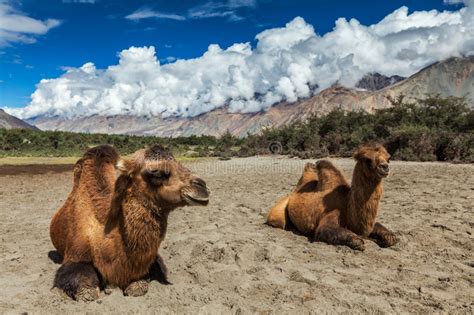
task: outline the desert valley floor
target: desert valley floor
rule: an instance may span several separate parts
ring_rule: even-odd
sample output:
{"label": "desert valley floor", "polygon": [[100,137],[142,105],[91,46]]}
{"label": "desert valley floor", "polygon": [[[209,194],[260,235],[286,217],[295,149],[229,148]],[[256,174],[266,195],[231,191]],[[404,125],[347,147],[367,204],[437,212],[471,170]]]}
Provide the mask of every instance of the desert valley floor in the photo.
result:
{"label": "desert valley floor", "polygon": [[[176,210],[170,216],[168,233],[160,251],[168,267],[171,286],[152,281],[148,294],[142,297],[124,297],[119,289],[106,296],[102,291],[100,300],[89,303],[66,300],[50,290],[55,272],[59,266],[47,254],[54,250],[49,238],[48,226],[53,213],[62,203],[71,189],[72,173],[65,167],[0,167],[0,313],[71,313],[75,312],[104,313],[114,312],[243,314],[248,313],[292,313],[299,314],[329,312],[366,313],[447,313],[473,314],[474,307],[474,165],[460,165],[441,163],[392,162],[392,174],[385,182],[385,192],[379,215],[380,221],[396,232],[401,242],[391,249],[383,249],[368,241],[365,252],[357,252],[344,247],[308,242],[307,238],[290,232],[271,228],[264,224],[267,209],[295,185],[306,161],[281,157],[261,157],[222,161],[213,160],[188,163],[189,167],[206,180],[211,191],[211,204],[207,207],[189,207]],[[354,163],[349,159],[335,159],[349,177]]]}

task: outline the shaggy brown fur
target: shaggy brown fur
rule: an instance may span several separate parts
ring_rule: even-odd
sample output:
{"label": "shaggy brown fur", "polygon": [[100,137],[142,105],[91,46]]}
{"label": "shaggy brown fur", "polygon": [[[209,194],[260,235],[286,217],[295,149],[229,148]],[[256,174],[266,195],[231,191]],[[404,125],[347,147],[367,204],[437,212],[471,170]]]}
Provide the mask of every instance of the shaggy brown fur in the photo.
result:
{"label": "shaggy brown fur", "polygon": [[[146,293],[148,284],[145,280],[154,275],[166,282],[166,271],[162,260],[158,255],[158,249],[166,234],[168,214],[175,208],[186,205],[207,205],[209,193],[204,181],[179,164],[169,152],[160,146],[154,146],[145,150],[138,151],[129,159],[120,160],[115,150],[109,146],[99,146],[88,151],[75,165],[73,189],[65,203],[53,217],[50,228],[51,239],[55,247],[63,257],[63,266],[59,269],[55,279],[55,286],[61,289],[74,299],[89,300],[98,298],[98,278],[105,285],[121,287],[126,295],[141,295]],[[117,178],[116,165],[121,173]]]}
{"label": "shaggy brown fur", "polygon": [[354,157],[357,162],[353,174],[352,184],[350,186],[341,172],[330,161],[322,160],[314,164],[308,163],[305,167],[303,174],[293,192],[279,200],[275,206],[269,211],[267,222],[270,226],[286,229],[290,223],[300,232],[311,237],[315,240],[337,245],[346,245],[354,249],[361,250],[365,248],[363,238],[369,238],[375,241],[382,247],[388,247],[394,245],[397,241],[395,235],[376,221],[379,203],[383,192],[382,179],[388,175],[390,155],[381,145],[366,145],[355,152]]}

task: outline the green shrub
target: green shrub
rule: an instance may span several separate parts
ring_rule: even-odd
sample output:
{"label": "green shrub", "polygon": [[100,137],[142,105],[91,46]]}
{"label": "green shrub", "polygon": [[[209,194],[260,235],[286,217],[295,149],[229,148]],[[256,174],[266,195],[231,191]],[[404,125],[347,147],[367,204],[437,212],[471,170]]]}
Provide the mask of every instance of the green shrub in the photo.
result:
{"label": "green shrub", "polygon": [[164,138],[148,136],[117,135],[97,134],[89,134],[53,131],[41,131],[25,129],[0,129],[0,157],[6,156],[81,156],[87,148],[102,144],[109,144],[117,148],[121,154],[126,155],[134,152],[139,149],[152,144],[161,144],[170,147],[176,154],[180,154],[186,151],[190,145],[195,145],[204,146],[200,150],[203,155],[207,155],[207,153],[202,153],[203,150],[209,152],[209,145],[215,145],[216,141],[215,137],[203,136],[193,136],[190,140],[184,137],[176,138]]}
{"label": "green shrub", "polygon": [[0,156],[80,156],[87,148],[101,144],[112,144],[123,154],[129,154],[148,145],[158,143],[169,147],[177,154],[196,156],[216,156],[227,159],[233,156],[250,156],[258,154],[271,154],[269,146],[276,143],[282,146],[278,153],[287,154],[304,158],[319,158],[327,156],[351,156],[354,149],[367,142],[379,142],[384,144],[395,159],[428,161],[432,160],[474,162],[474,110],[468,107],[464,98],[449,97],[445,98],[435,95],[412,102],[407,102],[403,96],[391,99],[392,107],[377,110],[372,114],[362,111],[348,112],[338,108],[323,116],[312,116],[305,121],[277,128],[267,128],[255,135],[248,135],[243,138],[237,138],[228,131],[219,137],[207,136],[198,136],[167,138],[124,135],[87,134],[53,131],[40,131],[21,129],[0,129]]}
{"label": "green shrub", "polygon": [[469,162],[473,160],[474,152],[474,111],[467,106],[465,99],[453,97],[442,98],[437,95],[413,102],[406,102],[403,96],[391,99],[392,107],[378,110],[372,115],[364,111],[347,112],[337,108],[324,116],[312,116],[306,121],[279,128],[264,129],[260,135],[247,137],[242,146],[247,153],[251,147],[253,152],[261,152],[267,143],[276,142],[281,143],[284,153],[294,156],[317,158],[329,155],[348,156],[360,145],[369,142],[379,142],[384,144],[395,159],[429,161],[435,160],[446,161],[462,161]]}
{"label": "green shrub", "polygon": [[397,142],[398,146],[397,150],[394,150],[393,155],[394,159],[407,160],[432,161],[436,160],[435,149],[435,137],[430,129],[425,126],[414,126],[411,125],[407,126],[402,126],[393,130],[390,142]]}

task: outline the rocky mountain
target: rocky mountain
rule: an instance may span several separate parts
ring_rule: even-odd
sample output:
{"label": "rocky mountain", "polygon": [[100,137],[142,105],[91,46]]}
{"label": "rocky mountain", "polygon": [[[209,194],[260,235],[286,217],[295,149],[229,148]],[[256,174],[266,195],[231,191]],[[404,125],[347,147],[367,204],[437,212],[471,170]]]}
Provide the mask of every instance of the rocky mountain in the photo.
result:
{"label": "rocky mountain", "polygon": [[384,88],[388,86],[392,85],[405,79],[406,78],[396,75],[388,77],[376,72],[374,73],[370,73],[366,75],[356,84],[356,88],[364,89],[371,91],[376,91]]}
{"label": "rocky mountain", "polygon": [[0,109],[0,128],[11,129],[17,128],[20,129],[38,129],[38,128],[29,124],[18,118],[11,115],[7,114],[4,110]]}
{"label": "rocky mountain", "polygon": [[228,130],[238,136],[244,136],[248,133],[255,133],[265,127],[272,126],[281,126],[295,121],[304,119],[313,114],[324,114],[335,108],[342,108],[346,110],[354,110],[363,109],[370,112],[376,109],[391,106],[388,98],[404,94],[408,100],[422,98],[428,94],[439,94],[443,96],[465,96],[469,104],[474,107],[474,56],[452,58],[429,66],[408,78],[387,86],[387,84],[397,81],[400,77],[387,77],[372,74],[367,76],[360,82],[359,89],[353,89],[340,86],[334,86],[322,91],[310,98],[301,100],[294,103],[281,103],[273,106],[265,112],[251,113],[229,113],[227,108],[222,108],[191,118],[136,117],[123,115],[111,116],[95,116],[73,119],[64,119],[57,117],[38,117],[27,121],[43,129],[48,129],[81,132],[116,133],[167,136],[186,136],[196,134],[219,135]]}
{"label": "rocky mountain", "polygon": [[393,85],[373,93],[362,102],[361,106],[368,109],[391,106],[388,97],[393,98],[401,94],[406,95],[407,100],[413,100],[417,98],[422,98],[426,95],[433,94],[438,94],[443,97],[453,96],[462,97],[464,96],[469,105],[474,108],[474,56],[460,58],[451,58],[441,62],[438,62],[423,69],[417,73],[406,79]]}

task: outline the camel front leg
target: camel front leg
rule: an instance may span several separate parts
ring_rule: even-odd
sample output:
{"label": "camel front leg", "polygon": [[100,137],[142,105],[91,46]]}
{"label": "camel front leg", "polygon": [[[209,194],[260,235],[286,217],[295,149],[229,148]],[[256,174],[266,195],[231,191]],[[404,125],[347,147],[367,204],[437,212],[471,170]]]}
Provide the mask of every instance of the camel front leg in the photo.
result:
{"label": "camel front leg", "polygon": [[162,257],[157,253],[157,258],[150,267],[148,275],[143,279],[135,281],[128,285],[128,287],[123,291],[125,296],[132,296],[136,297],[145,295],[147,293],[149,286],[149,282],[155,280],[163,284],[168,285],[172,283],[167,280],[168,273],[167,268]]}
{"label": "camel front leg", "polygon": [[381,224],[377,222],[375,224],[373,229],[369,236],[370,238],[376,242],[379,246],[383,248],[390,247],[394,245],[399,241],[393,232],[389,230]]}
{"label": "camel front leg", "polygon": [[87,263],[65,262],[58,270],[55,277],[53,289],[54,287],[65,293],[72,298],[79,301],[92,301],[98,299],[100,291],[98,274],[91,263]]}
{"label": "camel front leg", "polygon": [[315,241],[324,242],[333,245],[344,245],[356,250],[365,251],[365,245],[363,240],[361,237],[349,230],[340,226],[339,218],[340,214],[339,210],[334,210],[323,218],[321,220],[315,232],[313,240]]}

